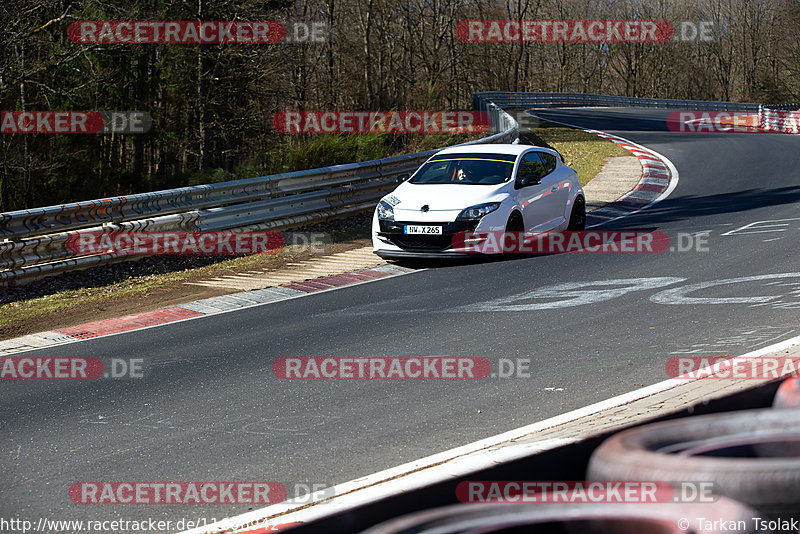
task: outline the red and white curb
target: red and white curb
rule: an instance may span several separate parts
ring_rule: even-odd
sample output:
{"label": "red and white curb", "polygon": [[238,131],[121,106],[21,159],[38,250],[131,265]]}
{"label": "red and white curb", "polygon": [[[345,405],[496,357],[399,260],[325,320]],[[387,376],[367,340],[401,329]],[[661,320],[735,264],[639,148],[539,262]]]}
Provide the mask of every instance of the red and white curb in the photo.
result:
{"label": "red and white curb", "polygon": [[361,269],[346,273],[320,277],[302,282],[294,282],[280,286],[219,296],[154,310],[84,324],[66,328],[32,334],[0,342],[0,356],[82,341],[89,339],[139,330],[236,310],[285,300],[311,294],[369,282],[408,273],[415,270],[394,265],[387,264],[376,267]]}
{"label": "red and white curb", "polygon": [[629,151],[639,160],[643,170],[641,178],[633,189],[611,204],[590,213],[587,219],[593,219],[591,226],[617,219],[640,211],[666,198],[678,184],[678,173],[671,162],[659,153],[620,137],[593,130],[586,130],[589,132],[609,140]]}
{"label": "red and white curb", "polygon": [[624,148],[633,154],[639,161],[643,169],[641,178],[633,189],[612,203],[587,214],[587,227],[596,227],[639,212],[667,198],[677,186],[679,179],[678,171],[669,159],[655,151],[624,138],[600,131],[586,128],[550,119],[544,119],[535,115],[530,115],[537,118],[584,131],[606,139]]}
{"label": "red and white curb", "polygon": [[[330,276],[325,276],[302,282],[294,282],[280,286],[231,294],[121,317],[93,322],[78,326],[33,334],[0,342],[0,356],[152,327],[287,299],[307,294],[366,282],[413,271],[396,265],[386,264],[376,267]],[[673,164],[664,156],[650,149],[618,136],[549,119],[543,119],[594,134],[614,142],[634,154],[639,160],[643,169],[642,177],[635,187],[616,201],[587,215],[587,227],[595,227],[634,214],[666,198],[677,186],[679,175]]]}
{"label": "red and white curb", "polygon": [[766,109],[760,106],[758,114],[758,129],[763,132],[772,133],[800,134],[800,111],[794,110],[774,110]]}
{"label": "red and white curb", "polygon": [[[513,441],[541,430],[568,423],[582,417],[652,395],[679,385],[679,380],[667,381],[601,402],[578,410],[470,444],[338,485],[326,492],[310,506],[305,498],[296,503],[289,501],[223,520],[215,524],[188,531],[181,534],[200,534],[230,532],[241,534],[264,534],[307,522],[394,495],[467,474],[497,464],[541,452],[585,438],[593,433],[514,445]],[[566,126],[580,129],[607,139],[625,148],[639,159],[643,170],[641,178],[635,187],[616,201],[587,215],[587,226],[598,226],[634,214],[668,197],[678,184],[679,173],[670,160],[657,152],[619,136],[558,122]],[[635,410],[637,420],[643,417],[642,410]],[[792,339],[792,345],[800,342],[800,338]],[[615,423],[621,427],[625,420]]]}

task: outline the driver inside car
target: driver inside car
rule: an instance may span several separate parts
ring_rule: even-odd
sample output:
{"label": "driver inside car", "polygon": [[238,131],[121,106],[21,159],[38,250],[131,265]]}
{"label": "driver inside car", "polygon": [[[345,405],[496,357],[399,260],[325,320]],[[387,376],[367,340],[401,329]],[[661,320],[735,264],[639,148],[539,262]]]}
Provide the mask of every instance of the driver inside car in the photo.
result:
{"label": "driver inside car", "polygon": [[466,180],[471,180],[472,176],[472,173],[463,167],[458,167],[454,172],[452,181],[462,182]]}

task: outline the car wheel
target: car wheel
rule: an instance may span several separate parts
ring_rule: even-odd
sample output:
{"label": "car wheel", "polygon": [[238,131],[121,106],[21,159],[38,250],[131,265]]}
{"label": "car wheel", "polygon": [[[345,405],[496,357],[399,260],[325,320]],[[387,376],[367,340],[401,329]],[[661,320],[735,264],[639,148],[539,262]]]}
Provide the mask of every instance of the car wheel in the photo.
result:
{"label": "car wheel", "polygon": [[586,215],[585,202],[583,197],[580,196],[575,199],[571,213],[567,230],[574,231],[581,231],[585,229],[586,223]]}
{"label": "car wheel", "polygon": [[[511,232],[519,234],[525,231],[524,223],[521,215],[516,211],[509,217],[505,231],[507,233]],[[508,247],[505,239],[502,240],[503,252],[505,254],[510,254],[514,249],[513,245],[510,242]],[[512,241],[516,243],[516,240]]]}

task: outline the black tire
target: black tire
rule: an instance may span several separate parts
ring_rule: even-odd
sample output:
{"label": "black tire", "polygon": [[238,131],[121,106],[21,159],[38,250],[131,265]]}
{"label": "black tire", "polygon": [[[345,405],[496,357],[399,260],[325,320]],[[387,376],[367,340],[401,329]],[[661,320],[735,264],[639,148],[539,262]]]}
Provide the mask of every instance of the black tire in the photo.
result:
{"label": "black tire", "polygon": [[575,200],[573,205],[567,230],[572,231],[581,231],[585,230],[586,222],[586,212],[585,201],[582,196],[578,196]]}
{"label": "black tire", "polygon": [[620,432],[610,437],[595,450],[589,463],[588,478],[596,480],[624,480],[714,482],[714,492],[739,501],[768,514],[796,513],[800,508],[800,456],[796,447],[792,456],[766,456],[763,451],[800,437],[800,410],[761,409],[683,418],[671,421],[649,424]]}
{"label": "black tire", "polygon": [[[772,405],[774,409],[800,409],[800,378],[796,377],[783,379],[783,381],[776,392]],[[761,444],[756,447],[757,451],[764,456],[800,456],[800,441],[782,442]]]}
{"label": "black tire", "polygon": [[[520,213],[516,211],[512,213],[507,222],[505,232],[508,233],[508,232],[521,233],[525,231],[524,222],[522,217]],[[505,240],[503,240],[503,247],[504,245],[503,254],[510,254],[514,249],[505,249]]]}
{"label": "black tire", "polygon": [[[733,531],[739,534],[756,532],[752,519],[757,512],[729,499],[722,498],[712,503],[575,503],[495,504],[485,503],[456,505],[422,511],[395,518],[364,531],[362,534],[422,534],[434,532],[441,534],[476,532],[486,533],[499,531],[528,532],[565,532],[587,534],[683,534],[689,532],[700,534],[719,534]],[[701,522],[700,518],[713,518],[717,521],[715,525],[708,525],[711,521]],[[688,529],[679,529],[680,520],[687,521]]]}

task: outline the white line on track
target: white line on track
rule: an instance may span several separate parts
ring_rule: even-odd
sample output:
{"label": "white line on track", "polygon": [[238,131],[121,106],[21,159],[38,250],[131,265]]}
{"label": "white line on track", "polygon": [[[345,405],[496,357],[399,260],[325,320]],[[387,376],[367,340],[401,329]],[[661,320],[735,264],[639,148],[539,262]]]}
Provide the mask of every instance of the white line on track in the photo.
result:
{"label": "white line on track", "polygon": [[[303,499],[298,503],[287,502],[274,505],[229,518],[214,524],[186,531],[181,534],[199,534],[213,532],[242,530],[248,527],[263,527],[271,517],[270,525],[297,521],[305,522],[389,496],[408,491],[515,459],[551,449],[578,440],[574,438],[553,439],[513,446],[507,445],[510,441],[543,429],[559,425],[669,389],[688,381],[671,379],[558,416],[456,448],[335,486],[331,497],[309,506],[307,500]],[[657,152],[624,138],[611,134],[549,119],[540,119],[579,129],[597,135],[609,135],[658,158],[669,170],[672,177],[666,190],[646,206],[609,220],[590,226],[595,227],[636,214],[667,198],[677,186],[679,178],[678,170],[669,159]],[[773,347],[793,342],[800,342],[799,336]]]}
{"label": "white line on track", "polygon": [[[181,534],[198,534],[235,531],[293,522],[308,522],[378,500],[456,478],[510,461],[548,450],[617,428],[687,407],[679,403],[675,405],[653,396],[687,384],[695,402],[743,389],[743,383],[759,384],[770,381],[716,380],[705,379],[700,387],[695,384],[703,378],[688,379],[670,379],[538,422],[338,485],[324,492],[329,497],[309,505],[308,500],[302,498],[301,503],[286,502],[266,507],[233,517],[199,528],[186,531]],[[604,425],[569,436],[541,440],[523,441],[539,433],[572,423],[586,417],[596,418],[597,414],[614,408],[613,421],[605,421]],[[730,365],[736,362],[794,348],[791,358],[800,361],[800,335],[725,361]],[[650,412],[632,403],[646,398]],[[687,392],[676,390],[676,398]]]}

